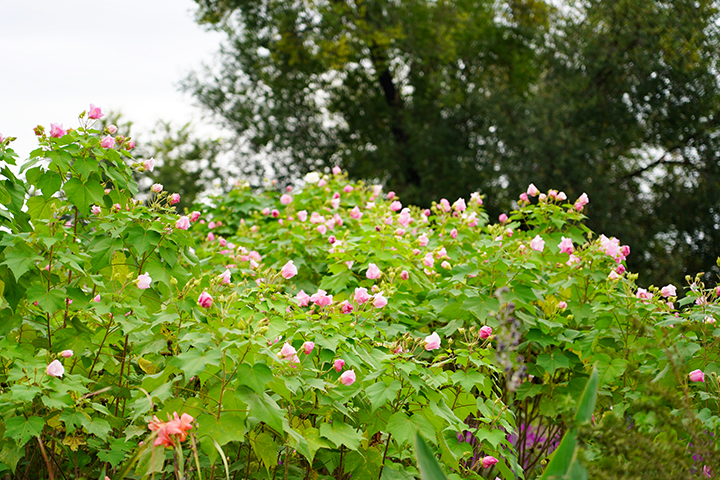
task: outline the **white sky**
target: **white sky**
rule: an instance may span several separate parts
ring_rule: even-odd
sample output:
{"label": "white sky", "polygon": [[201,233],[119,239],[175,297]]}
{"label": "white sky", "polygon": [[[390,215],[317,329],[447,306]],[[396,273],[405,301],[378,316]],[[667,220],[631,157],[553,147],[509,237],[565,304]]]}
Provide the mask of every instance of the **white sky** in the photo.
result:
{"label": "white sky", "polygon": [[23,160],[37,145],[32,128],[39,124],[62,123],[64,127],[77,127],[77,115],[92,103],[106,110],[122,111],[124,119],[134,121],[133,130],[136,136],[151,129],[158,119],[170,120],[177,125],[194,119],[198,133],[219,135],[219,131],[202,121],[200,109],[193,107],[192,96],[178,92],[177,84],[192,70],[199,70],[203,62],[210,63],[222,40],[222,34],[208,31],[194,22],[195,3],[191,0],[123,0],[118,2],[103,0],[0,0],[0,134],[19,138],[11,145]]}

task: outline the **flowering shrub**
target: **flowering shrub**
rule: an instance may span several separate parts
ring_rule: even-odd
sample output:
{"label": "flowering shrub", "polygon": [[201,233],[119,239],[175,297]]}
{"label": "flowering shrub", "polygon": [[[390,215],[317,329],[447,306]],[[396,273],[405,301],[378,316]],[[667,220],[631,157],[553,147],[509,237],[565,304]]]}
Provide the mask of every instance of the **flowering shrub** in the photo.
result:
{"label": "flowering shrub", "polygon": [[[53,124],[50,137],[38,126],[39,146],[16,174],[8,166],[18,163],[7,138],[2,141],[3,180],[0,240],[0,358],[1,414],[0,470],[18,479],[36,471],[46,478],[139,478],[153,474],[192,478],[357,478],[411,479],[419,476],[413,448],[416,431],[421,433],[452,478],[535,478],[568,429],[593,365],[600,375],[594,427],[583,435],[582,461],[590,468],[617,454],[594,433],[620,419],[637,435],[656,436],[684,452],[672,467],[688,475],[714,475],[720,414],[718,391],[718,291],[690,278],[686,297],[678,301],[675,287],[638,289],[623,262],[631,252],[616,239],[595,236],[581,223],[589,198],[568,199],[561,191],[540,192],[533,184],[518,199],[518,208],[492,223],[483,210],[481,194],[452,202],[442,198],[428,210],[406,205],[392,192],[384,194],[381,187],[349,182],[339,168],[328,174],[313,172],[295,189],[252,191],[242,185],[183,216],[174,212],[180,196],[158,186],[146,203],[134,200],[137,189],[132,173],[153,169],[153,161],[132,159],[132,140],[92,128],[101,110],[93,105],[74,131]],[[662,417],[681,417],[684,428],[663,428]]]}

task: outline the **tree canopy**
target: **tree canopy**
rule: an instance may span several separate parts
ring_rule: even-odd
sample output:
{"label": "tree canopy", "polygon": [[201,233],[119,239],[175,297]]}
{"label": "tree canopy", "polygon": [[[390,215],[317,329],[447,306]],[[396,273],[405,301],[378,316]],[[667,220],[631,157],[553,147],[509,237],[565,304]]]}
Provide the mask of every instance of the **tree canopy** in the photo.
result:
{"label": "tree canopy", "polygon": [[434,198],[465,196],[474,191],[485,193],[489,211],[496,215],[509,208],[514,200],[509,194],[533,181],[542,189],[561,187],[571,199],[586,191],[593,201],[590,228],[618,236],[634,250],[629,267],[649,272],[647,281],[669,281],[692,271],[712,269],[720,240],[720,165],[716,153],[719,92],[717,76],[718,31],[717,2],[630,0],[568,2],[460,0],[330,0],[324,1],[198,0],[197,20],[228,33],[218,64],[188,79],[186,86],[253,155],[243,155],[244,172],[289,179],[319,167],[339,164],[355,178],[386,182],[407,202],[428,205]]}

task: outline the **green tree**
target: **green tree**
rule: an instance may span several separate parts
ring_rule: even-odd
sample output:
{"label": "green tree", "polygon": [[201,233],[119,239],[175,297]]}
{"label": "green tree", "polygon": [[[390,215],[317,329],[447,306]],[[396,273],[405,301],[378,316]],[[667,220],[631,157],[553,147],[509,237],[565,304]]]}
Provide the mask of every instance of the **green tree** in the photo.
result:
{"label": "green tree", "polygon": [[718,53],[717,2],[681,0],[625,0],[568,2],[455,0],[340,0],[293,2],[229,0],[198,0],[197,20],[228,33],[220,64],[188,79],[186,88],[254,153],[243,165],[245,172],[287,179],[317,168],[340,164],[352,177],[388,183],[406,202],[425,205],[442,197],[456,198],[477,190],[487,194],[488,211],[494,216],[512,207],[517,194],[533,181],[540,189],[561,188],[573,200],[584,191],[590,195],[590,228],[617,236],[631,246],[630,268],[647,272],[646,282],[679,282],[684,273],[712,269],[720,240],[720,204],[716,114],[720,98],[716,76]]}

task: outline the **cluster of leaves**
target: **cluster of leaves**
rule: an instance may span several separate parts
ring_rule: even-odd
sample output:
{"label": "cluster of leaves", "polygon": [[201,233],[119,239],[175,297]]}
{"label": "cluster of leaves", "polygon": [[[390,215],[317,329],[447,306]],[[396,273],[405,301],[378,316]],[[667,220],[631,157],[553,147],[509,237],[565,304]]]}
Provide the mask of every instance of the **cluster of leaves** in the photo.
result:
{"label": "cluster of leaves", "polygon": [[[718,457],[717,447],[702,439],[720,433],[718,389],[718,292],[693,279],[682,312],[652,288],[639,299],[634,276],[606,252],[607,239],[594,241],[577,206],[546,195],[531,198],[500,222],[489,222],[479,194],[466,201],[434,203],[432,209],[403,208],[395,194],[348,180],[344,173],[310,174],[298,189],[255,191],[241,185],[184,219],[179,218],[166,191],[136,203],[133,172],[143,173],[145,164],[133,161],[125,139],[115,137],[116,148],[103,147],[100,138],[110,133],[85,126],[54,138],[38,130],[40,146],[15,175],[16,157],[5,139],[0,150],[4,162],[0,238],[0,469],[13,478],[27,478],[30,471],[48,478],[143,478],[156,474],[192,478],[260,478],[411,479],[419,476],[413,448],[418,431],[452,478],[533,478],[540,474],[561,437],[574,425],[572,418],[594,365],[597,370],[597,427],[614,418],[626,419],[645,435],[662,431],[664,442],[685,448],[687,464],[698,449],[706,466]],[[175,412],[194,417],[189,442],[167,450],[147,428],[154,415],[163,422]],[[608,457],[630,455],[580,430],[586,446],[582,458],[590,468]],[[307,303],[304,294],[332,294],[327,304]],[[707,382],[688,384],[687,372],[703,370]],[[573,257],[559,250],[563,236],[573,241]],[[355,289],[366,289],[375,300],[360,301]],[[663,424],[662,417],[680,415],[684,422]],[[438,350],[426,339],[434,333],[441,339]],[[688,465],[687,476],[701,469]]]}

